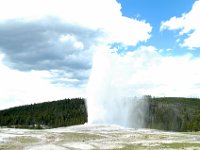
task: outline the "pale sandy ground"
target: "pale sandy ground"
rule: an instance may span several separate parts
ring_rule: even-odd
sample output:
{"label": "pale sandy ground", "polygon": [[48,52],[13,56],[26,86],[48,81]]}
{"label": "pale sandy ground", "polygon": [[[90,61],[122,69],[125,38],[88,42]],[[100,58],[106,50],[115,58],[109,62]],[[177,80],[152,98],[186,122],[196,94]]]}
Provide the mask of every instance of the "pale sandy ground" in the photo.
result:
{"label": "pale sandy ground", "polygon": [[167,132],[157,130],[143,129],[139,129],[125,128],[117,126],[99,125],[85,125],[75,126],[70,127],[40,130],[11,129],[7,128],[0,128],[0,150],[63,150],[68,150],[91,149],[122,149],[126,150],[137,149],[141,150],[150,149],[161,149],[168,150],[175,149],[200,150],[200,132],[185,133]]}

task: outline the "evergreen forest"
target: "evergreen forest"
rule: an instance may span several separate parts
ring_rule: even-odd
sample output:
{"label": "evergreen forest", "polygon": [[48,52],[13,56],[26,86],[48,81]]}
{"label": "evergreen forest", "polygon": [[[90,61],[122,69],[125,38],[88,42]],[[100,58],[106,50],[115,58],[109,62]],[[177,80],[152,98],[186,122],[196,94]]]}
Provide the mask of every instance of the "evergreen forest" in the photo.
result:
{"label": "evergreen forest", "polygon": [[67,99],[49,102],[46,102],[37,104],[33,104],[24,106],[16,107],[0,111],[0,126],[12,127],[19,128],[35,128],[39,129],[44,128],[51,128],[65,126],[69,126],[79,124],[83,124],[88,121],[87,120],[87,115],[85,101],[83,98],[75,98],[71,99]]}
{"label": "evergreen forest", "polygon": [[[86,100],[82,98],[75,98],[71,99],[67,99],[49,102],[28,105],[16,107],[0,111],[0,126],[2,127],[25,128],[36,129],[51,128],[67,126],[83,124],[87,122]],[[156,97],[147,96],[143,101],[147,104],[145,108],[147,110],[142,110],[145,114],[144,123],[144,127],[147,128],[157,129],[171,131],[200,131],[200,99],[194,98],[168,97]]]}

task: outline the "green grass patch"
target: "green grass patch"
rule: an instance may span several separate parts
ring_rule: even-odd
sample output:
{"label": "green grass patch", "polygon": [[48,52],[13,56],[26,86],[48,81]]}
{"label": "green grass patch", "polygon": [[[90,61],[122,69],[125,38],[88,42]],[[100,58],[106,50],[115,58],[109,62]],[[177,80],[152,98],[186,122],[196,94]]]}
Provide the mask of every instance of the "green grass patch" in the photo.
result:
{"label": "green grass patch", "polygon": [[200,131],[196,132],[183,132],[183,134],[196,135],[200,135]]}
{"label": "green grass patch", "polygon": [[17,137],[13,139],[12,140],[12,141],[17,142],[23,144],[30,144],[34,143],[39,142],[39,139],[33,137],[27,136],[20,136],[22,137]]}
{"label": "green grass patch", "polygon": [[159,148],[171,148],[176,149],[185,148],[194,147],[198,147],[199,148],[200,147],[200,143],[165,143],[161,144],[161,147]]}
{"label": "green grass patch", "polygon": [[4,145],[0,145],[0,150],[15,150],[20,148],[16,146],[11,144],[2,144]]}
{"label": "green grass patch", "polygon": [[61,141],[81,141],[92,140],[106,138],[100,135],[85,133],[65,133],[60,136]]}
{"label": "green grass patch", "polygon": [[160,143],[156,144],[149,144],[149,147],[148,145],[138,144],[128,144],[123,146],[125,147],[118,149],[121,150],[147,150],[152,149],[156,150],[165,149],[178,149],[191,148],[195,149],[196,148],[200,148],[200,143]]}
{"label": "green grass patch", "polygon": [[0,150],[14,150],[23,149],[24,146],[32,145],[33,144],[39,142],[39,139],[33,137],[25,136],[22,136],[18,137],[10,138],[6,141],[4,142],[6,143],[0,144]]}
{"label": "green grass patch", "polygon": [[151,147],[145,146],[141,144],[126,144],[128,145],[124,145],[124,147],[117,149],[120,150],[147,150],[148,149],[149,150],[149,148],[154,149],[154,147]]}

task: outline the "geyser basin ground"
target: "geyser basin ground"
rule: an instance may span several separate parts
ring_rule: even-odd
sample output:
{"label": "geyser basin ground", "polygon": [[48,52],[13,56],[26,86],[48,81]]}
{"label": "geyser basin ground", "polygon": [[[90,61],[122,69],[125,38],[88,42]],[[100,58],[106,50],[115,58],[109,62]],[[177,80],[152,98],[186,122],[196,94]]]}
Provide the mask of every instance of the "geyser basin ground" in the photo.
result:
{"label": "geyser basin ground", "polygon": [[40,130],[11,129],[7,128],[0,128],[0,150],[6,149],[13,150],[19,149],[30,150],[39,150],[43,149],[48,150],[53,149],[57,150],[78,149],[141,149],[184,149],[200,149],[200,132],[189,133],[167,132],[156,130],[146,129],[142,129],[124,128],[117,126],[95,125],[79,125],[81,126],[76,126],[52,129]]}

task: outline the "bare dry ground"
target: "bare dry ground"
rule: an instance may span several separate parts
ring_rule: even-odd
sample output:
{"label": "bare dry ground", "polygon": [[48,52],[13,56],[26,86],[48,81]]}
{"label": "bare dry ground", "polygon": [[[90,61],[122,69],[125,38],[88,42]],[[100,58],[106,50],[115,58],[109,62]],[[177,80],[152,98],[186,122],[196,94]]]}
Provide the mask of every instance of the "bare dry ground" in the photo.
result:
{"label": "bare dry ground", "polygon": [[166,132],[157,130],[145,129],[139,129],[125,128],[117,126],[99,125],[89,125],[84,125],[52,129],[38,130],[18,129],[0,128],[0,150],[65,150],[94,149],[113,149],[126,150],[137,149],[141,150],[150,149],[154,149],[156,150],[161,149],[170,150],[175,149],[200,150],[200,132],[179,133],[177,132]]}

